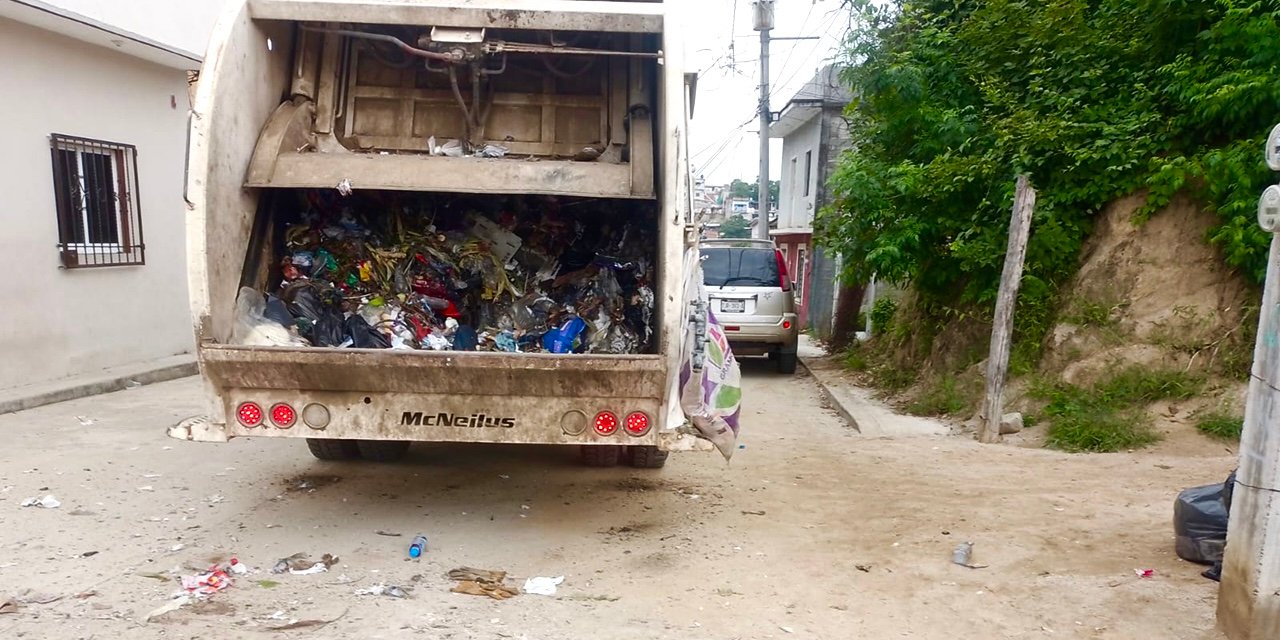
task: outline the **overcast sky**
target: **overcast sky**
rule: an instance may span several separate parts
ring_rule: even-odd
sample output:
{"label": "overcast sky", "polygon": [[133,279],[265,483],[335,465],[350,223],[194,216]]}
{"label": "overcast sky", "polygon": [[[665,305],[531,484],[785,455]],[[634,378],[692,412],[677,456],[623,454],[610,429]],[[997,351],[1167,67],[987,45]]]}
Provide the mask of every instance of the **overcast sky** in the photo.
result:
{"label": "overcast sky", "polygon": [[[687,67],[701,73],[696,108],[690,133],[694,172],[705,176],[710,184],[726,183],[737,177],[754,183],[758,173],[757,109],[759,86],[759,34],[752,29],[752,3],[748,0],[687,0],[683,3],[686,13]],[[771,110],[777,112],[825,64],[836,58],[850,19],[838,0],[776,0],[774,37],[821,36],[817,41],[779,41],[772,43],[770,60]],[[773,140],[770,176],[778,180],[781,164],[781,140]]]}
{"label": "overcast sky", "polygon": [[[758,171],[757,108],[759,79],[759,36],[753,29],[751,0],[669,0],[669,4],[684,13],[683,25],[686,41],[686,70],[701,72],[696,110],[690,133],[695,175],[702,173],[711,184],[727,183],[736,177],[755,182]],[[774,37],[821,36],[817,41],[778,41],[773,44],[771,60],[771,110],[780,112],[792,95],[824,64],[835,57],[848,24],[848,12],[841,9],[841,0],[776,0]],[[48,0],[55,4],[203,56],[214,18],[225,0]],[[780,169],[781,140],[774,140],[770,176],[777,180]]]}

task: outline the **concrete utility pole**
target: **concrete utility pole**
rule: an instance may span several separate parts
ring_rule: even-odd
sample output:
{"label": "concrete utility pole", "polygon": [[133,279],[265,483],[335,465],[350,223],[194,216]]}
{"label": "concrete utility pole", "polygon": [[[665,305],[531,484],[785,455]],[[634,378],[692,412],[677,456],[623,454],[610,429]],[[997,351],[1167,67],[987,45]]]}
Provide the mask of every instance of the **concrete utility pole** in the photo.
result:
{"label": "concrete utility pole", "polygon": [[[1280,424],[1280,241],[1275,234],[1280,230],[1280,186],[1272,185],[1264,193],[1259,204],[1258,223],[1272,237],[1241,441],[1239,466],[1234,486],[1217,612],[1219,627],[1233,640],[1273,640],[1280,637],[1280,438],[1276,434],[1276,426]],[[1267,143],[1266,160],[1272,171],[1280,171],[1280,124],[1273,129]]]}
{"label": "concrete utility pole", "polygon": [[770,33],[774,25],[774,0],[758,0],[754,5],[754,29],[760,33],[760,70],[761,74],[759,106],[759,159],[757,221],[752,234],[755,239],[769,239],[769,164],[770,160],[769,139],[769,127],[771,123],[769,61]]}

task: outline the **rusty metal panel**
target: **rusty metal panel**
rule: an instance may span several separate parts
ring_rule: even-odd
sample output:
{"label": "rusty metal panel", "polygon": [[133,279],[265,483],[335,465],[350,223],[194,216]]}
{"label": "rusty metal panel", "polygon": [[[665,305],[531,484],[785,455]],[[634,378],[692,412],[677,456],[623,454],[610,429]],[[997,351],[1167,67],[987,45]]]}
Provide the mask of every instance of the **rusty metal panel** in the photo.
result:
{"label": "rusty metal panel", "polygon": [[574,355],[438,352],[344,349],[248,347],[203,344],[200,353],[203,374],[219,388],[264,389],[305,389],[321,391],[350,391],[370,393],[432,393],[468,396],[603,397],[627,397],[662,399],[668,368],[661,355]]}

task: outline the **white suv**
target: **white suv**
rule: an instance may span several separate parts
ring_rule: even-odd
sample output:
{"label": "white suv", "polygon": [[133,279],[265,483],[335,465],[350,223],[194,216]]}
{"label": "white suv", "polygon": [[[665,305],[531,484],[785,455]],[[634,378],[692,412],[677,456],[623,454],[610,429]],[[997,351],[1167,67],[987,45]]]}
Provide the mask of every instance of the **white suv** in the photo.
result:
{"label": "white suv", "polygon": [[794,374],[797,361],[798,328],[793,284],[788,275],[785,258],[772,241],[753,239],[717,239],[701,241],[704,278],[711,302],[711,310],[724,329],[735,355],[767,355],[776,361],[779,373]]}

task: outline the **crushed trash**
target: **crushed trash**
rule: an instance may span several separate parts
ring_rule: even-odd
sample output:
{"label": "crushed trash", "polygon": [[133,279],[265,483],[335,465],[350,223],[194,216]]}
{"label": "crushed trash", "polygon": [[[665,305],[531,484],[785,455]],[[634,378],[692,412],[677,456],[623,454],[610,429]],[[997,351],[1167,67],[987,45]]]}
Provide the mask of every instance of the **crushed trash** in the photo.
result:
{"label": "crushed trash", "polygon": [[974,542],[964,542],[957,545],[953,552],[952,563],[970,569],[979,569],[986,568],[990,565],[978,565],[970,563],[974,546]]}
{"label": "crushed trash", "polygon": [[396,598],[407,598],[408,594],[402,587],[392,585],[377,584],[361,589],[356,589],[353,593],[356,595],[365,595],[386,596]]}
{"label": "crushed trash", "polygon": [[565,579],[564,575],[556,577],[534,577],[527,579],[523,587],[522,591],[527,594],[542,595],[551,596],[556,594],[558,585],[562,584]]}
{"label": "crushed trash", "polygon": [[230,560],[228,569],[231,574],[236,575],[247,575],[250,571],[250,569],[236,558],[232,557]]}
{"label": "crushed trash", "polygon": [[327,571],[330,566],[336,565],[340,558],[325,553],[319,561],[310,561],[307,553],[297,553],[280,560],[272,567],[271,572],[276,574],[289,573],[295,575],[310,575]]}
{"label": "crushed trash", "polygon": [[[364,191],[342,200],[329,191],[302,190],[295,206],[281,211],[281,232],[283,251],[269,269],[267,290],[240,289],[233,342],[254,345],[571,354],[639,354],[656,350],[654,277],[657,242],[656,208],[644,203],[531,196],[472,198],[403,192]],[[432,154],[451,155],[450,141],[438,148],[431,140]],[[487,145],[479,154],[505,153],[496,145]]]}
{"label": "crushed trash", "polygon": [[505,600],[520,594],[516,588],[505,584],[506,572],[461,567],[448,572],[448,578],[459,582],[450,591],[457,593],[489,597],[498,600]]}
{"label": "crushed trash", "polygon": [[89,426],[94,424],[97,422],[95,419],[84,416],[75,416],[75,417],[81,426]]}
{"label": "crushed trash", "polygon": [[0,601],[0,614],[17,613],[20,608],[17,602],[10,598]]}
{"label": "crushed trash", "polygon": [[166,614],[170,613],[188,605],[194,600],[190,595],[183,595],[174,598],[165,604],[155,609],[143,616],[142,621],[144,623],[150,622]]}
{"label": "crushed trash", "polygon": [[390,537],[401,537],[401,533],[385,531],[383,530],[377,530],[374,534],[378,535]]}
{"label": "crushed trash", "polygon": [[20,502],[22,507],[35,507],[49,509],[55,509],[60,507],[61,503],[57,498],[51,495],[45,495],[43,498],[29,497]]}
{"label": "crushed trash", "polygon": [[211,595],[230,587],[232,583],[231,577],[225,569],[214,565],[206,572],[190,576],[182,576],[181,583],[184,590],[191,594],[205,596]]}
{"label": "crushed trash", "polygon": [[43,592],[37,592],[30,589],[25,589],[13,596],[12,600],[22,605],[38,604],[42,605],[52,603],[62,599],[62,595]]}
{"label": "crushed trash", "polygon": [[270,630],[277,631],[284,631],[298,629],[324,626],[337,621],[346,615],[347,610],[345,610],[335,617],[327,620],[319,619],[301,619],[303,620],[294,619],[283,625],[266,627]]}
{"label": "crushed trash", "polygon": [[1134,569],[1135,574],[1140,578],[1150,578],[1155,577],[1156,573],[1154,569],[1143,569]]}

